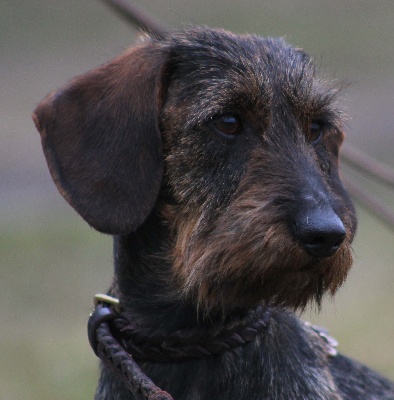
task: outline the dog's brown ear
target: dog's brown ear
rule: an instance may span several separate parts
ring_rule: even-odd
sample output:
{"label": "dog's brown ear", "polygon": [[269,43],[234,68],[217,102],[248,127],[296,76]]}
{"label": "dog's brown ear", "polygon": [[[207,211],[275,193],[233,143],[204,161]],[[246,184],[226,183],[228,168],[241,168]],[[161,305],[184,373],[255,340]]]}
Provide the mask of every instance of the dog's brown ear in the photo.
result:
{"label": "dog's brown ear", "polygon": [[75,79],[63,89],[47,96],[36,109],[33,115],[33,119],[40,134],[44,151],[51,174],[60,192],[65,198],[90,225],[102,232],[113,234],[124,234],[136,229],[147,217],[154,205],[160,188],[163,170],[162,144],[158,124],[158,116],[161,103],[161,89],[162,73],[166,57],[159,44],[148,42],[131,49],[125,54],[111,62]]}

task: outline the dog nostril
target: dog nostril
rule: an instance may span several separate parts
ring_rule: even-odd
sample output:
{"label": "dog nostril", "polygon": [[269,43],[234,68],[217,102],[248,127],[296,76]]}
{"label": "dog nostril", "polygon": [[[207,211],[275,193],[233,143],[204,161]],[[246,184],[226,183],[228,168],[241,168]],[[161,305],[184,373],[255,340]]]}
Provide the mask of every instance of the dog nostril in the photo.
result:
{"label": "dog nostril", "polygon": [[331,256],[336,252],[346,237],[346,232],[343,224],[339,217],[335,214],[333,210],[330,209],[326,210],[315,210],[307,214],[301,214],[297,219],[294,227],[295,235],[302,245],[305,250],[311,255],[317,258],[322,258]]}
{"label": "dog nostril", "polygon": [[310,243],[310,245],[315,246],[319,246],[324,245],[325,239],[325,237],[323,236],[319,236],[317,237],[312,237],[312,239]]}

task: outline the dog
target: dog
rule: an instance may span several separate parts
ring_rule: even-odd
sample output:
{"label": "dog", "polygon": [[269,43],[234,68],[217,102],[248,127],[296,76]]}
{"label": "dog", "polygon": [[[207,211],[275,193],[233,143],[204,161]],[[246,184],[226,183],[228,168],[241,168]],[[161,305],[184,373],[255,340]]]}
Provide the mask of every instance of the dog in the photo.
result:
{"label": "dog", "polygon": [[[281,39],[235,34],[219,29],[192,27],[169,33],[163,38],[145,36],[123,55],[73,80],[61,90],[51,93],[38,105],[33,116],[53,180],[68,203],[96,230],[114,236],[115,276],[108,294],[120,300],[122,322],[109,323],[110,333],[144,376],[163,390],[160,398],[168,393],[175,399],[249,399],[394,399],[394,384],[356,361],[336,353],[334,342],[322,330],[306,325],[295,314],[312,302],[319,306],[324,295],[333,295],[344,282],[352,263],[351,243],[356,229],[355,211],[339,177],[338,156],[343,137],[344,115],[338,103],[339,87],[319,75],[311,58],[301,49],[292,47]],[[104,362],[95,399],[118,400],[141,398]]]}

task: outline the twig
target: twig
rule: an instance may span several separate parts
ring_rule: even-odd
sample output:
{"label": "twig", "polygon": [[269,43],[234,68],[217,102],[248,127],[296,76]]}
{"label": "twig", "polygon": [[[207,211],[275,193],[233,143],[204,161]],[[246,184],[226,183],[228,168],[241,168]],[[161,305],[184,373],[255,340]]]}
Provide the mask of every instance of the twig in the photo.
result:
{"label": "twig", "polygon": [[385,164],[378,161],[365,154],[351,146],[347,145],[341,149],[341,159],[363,173],[365,173],[383,183],[394,189],[394,169]]}
{"label": "twig", "polygon": [[134,2],[130,2],[126,0],[101,0],[108,5],[113,9],[122,17],[128,21],[128,22],[137,27],[154,35],[159,38],[164,38],[169,31],[169,29],[164,25],[143,9],[135,4]]}
{"label": "twig", "polygon": [[346,178],[342,178],[343,181],[347,190],[350,194],[352,196],[362,204],[380,220],[393,230],[394,230],[394,215],[393,211],[383,204],[374,196],[368,193],[363,189]]}

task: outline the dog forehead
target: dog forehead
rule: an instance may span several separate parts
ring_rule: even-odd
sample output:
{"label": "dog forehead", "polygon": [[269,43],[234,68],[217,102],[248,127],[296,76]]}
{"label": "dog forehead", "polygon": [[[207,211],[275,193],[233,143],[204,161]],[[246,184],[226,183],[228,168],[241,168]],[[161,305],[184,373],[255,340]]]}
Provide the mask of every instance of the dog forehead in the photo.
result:
{"label": "dog forehead", "polygon": [[213,81],[227,79],[225,73],[244,77],[248,79],[255,78],[261,79],[267,83],[274,83],[279,80],[302,76],[307,77],[306,70],[313,69],[310,57],[302,50],[289,45],[281,38],[262,37],[255,35],[237,35],[221,29],[195,28],[174,33],[170,39],[171,52],[170,59],[171,69],[180,71],[182,76],[189,74],[196,78],[209,78]]}
{"label": "dog forehead", "polygon": [[200,108],[212,113],[230,108],[237,109],[241,108],[259,110],[285,99],[285,102],[311,104],[323,93],[327,91],[315,77],[315,68],[311,58],[302,50],[291,46],[280,38],[266,38],[254,35],[238,35],[222,30],[203,28],[195,28],[174,33],[169,41],[170,47],[168,68],[169,86],[179,105],[189,103],[192,98],[194,108]]}

